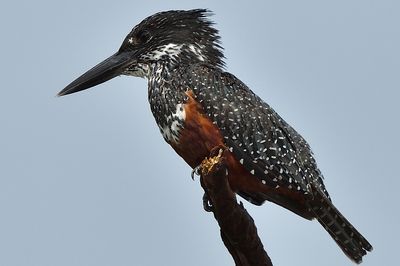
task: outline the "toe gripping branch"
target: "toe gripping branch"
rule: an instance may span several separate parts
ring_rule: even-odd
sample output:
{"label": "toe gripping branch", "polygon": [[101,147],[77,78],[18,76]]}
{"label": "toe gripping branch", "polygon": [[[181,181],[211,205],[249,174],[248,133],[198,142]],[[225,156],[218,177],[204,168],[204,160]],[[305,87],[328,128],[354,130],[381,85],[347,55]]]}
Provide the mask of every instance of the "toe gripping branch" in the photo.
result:
{"label": "toe gripping branch", "polygon": [[201,185],[205,191],[203,202],[205,210],[213,212],[214,216],[220,227],[221,237],[226,247],[232,256],[237,266],[256,266],[260,265],[267,266],[272,266],[272,262],[263,247],[263,245],[257,233],[257,229],[252,218],[245,209],[242,203],[237,202],[235,194],[231,189],[228,182],[228,169],[226,165],[225,156],[228,151],[224,148],[218,147],[211,152],[210,158],[204,159],[197,171],[200,175]]}

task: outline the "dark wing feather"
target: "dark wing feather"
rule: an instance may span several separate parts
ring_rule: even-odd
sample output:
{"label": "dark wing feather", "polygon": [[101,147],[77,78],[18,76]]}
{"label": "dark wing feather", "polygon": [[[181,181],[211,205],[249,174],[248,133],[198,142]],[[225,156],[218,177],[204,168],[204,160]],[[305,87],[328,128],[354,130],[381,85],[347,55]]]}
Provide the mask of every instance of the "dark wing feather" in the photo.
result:
{"label": "dark wing feather", "polygon": [[195,66],[187,73],[190,86],[193,90],[197,100],[202,104],[206,113],[220,129],[225,139],[226,144],[246,169],[260,179],[265,184],[276,187],[285,187],[307,194],[311,193],[311,187],[316,188],[329,198],[324,186],[321,174],[317,167],[309,146],[303,138],[290,126],[267,104],[256,95],[243,83],[233,75],[207,66]]}

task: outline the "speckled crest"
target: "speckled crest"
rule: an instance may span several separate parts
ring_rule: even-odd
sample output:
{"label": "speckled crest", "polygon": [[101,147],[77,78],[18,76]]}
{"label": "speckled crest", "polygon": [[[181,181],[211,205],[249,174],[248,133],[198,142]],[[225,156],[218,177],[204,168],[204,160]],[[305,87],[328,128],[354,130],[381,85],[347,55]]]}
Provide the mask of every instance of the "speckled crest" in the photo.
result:
{"label": "speckled crest", "polygon": [[138,62],[153,63],[157,61],[168,61],[169,63],[190,64],[198,61],[219,67],[224,67],[222,48],[220,45],[220,38],[216,29],[212,27],[213,23],[207,18],[212,13],[205,9],[194,9],[196,10],[182,11],[184,10],[159,12],[145,19],[139,24],[133,28],[131,32],[127,35],[120,48],[120,51],[132,50],[136,51],[139,56]]}

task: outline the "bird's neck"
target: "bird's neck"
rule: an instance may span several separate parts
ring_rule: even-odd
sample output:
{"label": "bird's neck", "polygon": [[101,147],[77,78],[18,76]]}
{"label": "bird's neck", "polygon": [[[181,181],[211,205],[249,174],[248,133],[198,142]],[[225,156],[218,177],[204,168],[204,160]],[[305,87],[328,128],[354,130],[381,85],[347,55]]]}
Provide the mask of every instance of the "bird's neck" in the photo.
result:
{"label": "bird's neck", "polygon": [[185,93],[185,86],[179,82],[178,77],[179,68],[175,67],[171,68],[170,64],[157,62],[150,65],[147,77],[148,79],[148,98],[151,110],[158,126],[159,126],[160,130],[166,141],[170,143],[177,141],[178,131],[179,131],[177,126],[182,127],[181,123],[183,122],[182,105],[187,97]]}
{"label": "bird's neck", "polygon": [[149,88],[151,84],[162,83],[163,81],[168,80],[171,78],[171,74],[175,68],[176,67],[172,64],[168,62],[160,61],[161,62],[150,63],[147,77],[149,84]]}

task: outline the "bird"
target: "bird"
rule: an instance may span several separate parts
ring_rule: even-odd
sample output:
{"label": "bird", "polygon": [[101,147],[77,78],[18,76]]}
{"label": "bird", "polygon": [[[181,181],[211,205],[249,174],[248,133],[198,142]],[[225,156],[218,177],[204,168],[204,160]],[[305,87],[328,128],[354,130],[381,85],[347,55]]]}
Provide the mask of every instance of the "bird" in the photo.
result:
{"label": "bird", "polygon": [[226,148],[227,179],[232,190],[250,203],[261,206],[266,200],[277,204],[308,220],[316,219],[324,228],[347,256],[356,263],[362,262],[362,257],[374,248],[353,226],[334,205],[323,181],[323,176],[318,167],[312,151],[307,141],[273,109],[238,78],[225,70],[224,54],[219,33],[211,19],[213,13],[207,9],[162,11],[147,17],[133,28],[123,41],[118,51],[80,76],[59,92],[58,97],[78,92],[100,84],[120,75],[134,76],[148,79],[148,99],[152,113],[164,139],[186,162],[192,169],[196,169],[207,156],[217,147]]}

